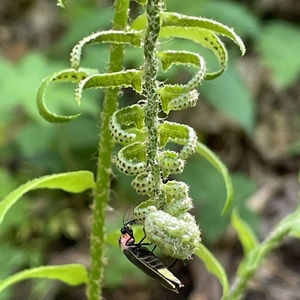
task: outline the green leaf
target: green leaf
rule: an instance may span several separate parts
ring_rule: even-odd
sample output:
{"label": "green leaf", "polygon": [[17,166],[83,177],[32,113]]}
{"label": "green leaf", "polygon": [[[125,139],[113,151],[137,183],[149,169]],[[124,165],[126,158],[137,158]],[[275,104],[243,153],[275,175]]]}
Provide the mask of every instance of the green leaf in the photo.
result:
{"label": "green leaf", "polygon": [[291,236],[295,238],[296,238],[300,239],[300,216],[299,219],[295,221],[293,225],[289,234]]}
{"label": "green leaf", "polygon": [[62,65],[57,62],[50,62],[41,54],[31,52],[16,64],[0,58],[0,89],[1,107],[0,114],[7,117],[14,113],[14,109],[16,106],[21,108],[26,114],[30,118],[34,119],[37,123],[41,123],[43,121],[38,113],[36,108],[32,103],[32,99],[34,99],[36,95],[36,88],[40,83],[41,79],[54,72],[62,68]]}
{"label": "green leaf", "polygon": [[210,80],[215,78],[219,76],[223,73],[227,66],[228,57],[226,48],[222,42],[214,32],[205,29],[194,27],[168,26],[170,27],[162,27],[160,31],[159,37],[162,38],[174,38],[174,37],[187,39],[199,44],[206,48],[210,49],[214,54],[218,60],[220,66],[220,70],[213,73],[206,73],[206,79]]}
{"label": "green leaf", "polygon": [[142,71],[137,70],[133,69],[123,71],[101,74],[94,74],[80,81],[76,88],[75,93],[75,99],[77,103],[80,103],[83,89],[98,88],[104,88],[127,87],[132,87],[136,92],[141,93],[142,91]]}
{"label": "green leaf", "polygon": [[234,30],[228,27],[227,26],[216,21],[205,18],[189,16],[184,15],[172,12],[162,12],[162,25],[167,27],[172,26],[189,27],[187,28],[194,27],[208,30],[227,37],[231,39],[240,49],[242,55],[244,55],[246,50],[242,40],[234,31]]}
{"label": "green leaf", "polygon": [[227,115],[249,133],[253,130],[255,122],[255,103],[253,95],[237,71],[233,66],[229,66],[224,74],[215,80],[206,82],[201,88],[202,93],[205,97],[205,100],[211,104],[220,111]]}
{"label": "green leaf", "polygon": [[[190,13],[194,15],[199,14],[195,11],[198,9],[202,16],[217,20],[222,23],[234,28],[238,31],[239,34],[244,35],[250,36],[255,38],[260,30],[259,22],[259,18],[250,7],[240,2],[226,1],[221,0],[217,1],[203,1],[201,6],[197,8],[191,6]],[[214,8],[218,7],[218,9]]]}
{"label": "green leaf", "polygon": [[41,116],[46,120],[53,123],[58,123],[67,122],[76,118],[81,114],[79,114],[68,116],[58,115],[50,111],[47,107],[45,101],[45,92],[47,87],[50,83],[57,82],[66,82],[77,83],[94,73],[98,70],[85,69],[81,69],[77,71],[74,69],[67,69],[57,72],[45,78],[41,84],[37,92],[36,101],[38,110]]}
{"label": "green leaf", "polygon": [[[208,32],[213,32],[217,34],[225,36],[231,39],[235,43],[237,44],[240,49],[242,55],[244,55],[246,50],[242,40],[232,29],[227,26],[216,21],[205,18],[188,16],[180,14],[173,12],[161,12],[162,25],[162,29],[169,27],[174,28],[174,36],[177,36],[176,30],[182,28],[189,28],[189,30],[197,28],[204,30]],[[147,19],[145,14],[144,14],[135,19],[131,25],[131,29],[138,30],[142,30],[146,27],[147,23]],[[193,40],[192,34],[186,33],[186,38]]]}
{"label": "green leaf", "polygon": [[216,155],[207,147],[203,144],[197,141],[197,145],[196,152],[197,153],[206,158],[218,171],[222,176],[224,180],[227,195],[224,207],[223,206],[222,214],[223,214],[228,211],[228,210],[231,206],[233,198],[233,189],[231,179],[227,168],[226,167]]}
{"label": "green leaf", "polygon": [[188,107],[192,107],[196,105],[199,96],[196,90],[201,83],[205,76],[206,66],[204,58],[197,54],[192,52],[184,51],[177,51],[171,50],[169,51],[158,52],[157,55],[161,61],[163,71],[167,71],[167,69],[171,67],[172,64],[184,64],[198,68],[198,70],[192,78],[185,84],[164,85],[158,90],[160,94],[162,106],[162,110],[167,114],[172,110],[181,110]]}
{"label": "green leaf", "polygon": [[55,279],[60,280],[70,285],[77,285],[85,283],[88,281],[87,272],[84,266],[79,264],[68,264],[70,265],[52,266],[44,266],[22,271],[7,278],[1,281],[0,282],[0,293],[9,286],[26,279],[35,278],[42,278]]}
{"label": "green leaf", "polygon": [[232,212],[231,219],[231,223],[236,232],[241,243],[244,251],[244,255],[248,255],[252,249],[254,249],[258,244],[258,239],[254,232],[248,224],[241,219],[236,209]]}
{"label": "green leaf", "polygon": [[229,285],[227,276],[225,271],[221,264],[219,262],[207,248],[202,244],[199,245],[199,249],[195,254],[196,256],[203,261],[207,270],[218,278],[222,286],[223,290],[223,295],[222,299],[225,298],[229,291]]}
{"label": "green leaf", "polygon": [[292,84],[299,77],[300,71],[300,58],[299,54],[300,44],[300,26],[296,26],[290,23],[277,21],[276,22],[270,23],[263,28],[257,40],[257,48],[261,56],[263,63],[271,70],[271,75],[280,88],[284,88]]}
{"label": "green leaf", "polygon": [[237,272],[237,277],[228,297],[228,299],[239,299],[249,281],[253,276],[258,268],[262,265],[263,261],[270,252],[272,250],[278,247],[282,244],[284,237],[290,234],[295,223],[297,228],[300,217],[300,206],[298,206],[294,212],[288,215],[276,224],[274,228],[264,241],[259,244],[248,253],[239,264]]}
{"label": "green leaf", "polygon": [[214,73],[209,73],[206,75],[206,79],[214,79],[223,73],[227,66],[228,57],[226,48],[217,35],[222,35],[228,37],[239,46],[242,56],[246,52],[245,47],[241,39],[234,31],[234,30],[216,21],[199,17],[193,17],[171,12],[164,12],[162,15],[162,26],[160,34],[160,37],[179,37],[189,39],[200,44],[204,47],[210,49],[214,53],[218,60],[221,68],[220,70]]}
{"label": "green leaf", "polygon": [[142,14],[136,18],[132,23],[130,27],[130,29],[135,30],[139,30],[137,31],[144,30],[146,28],[147,24],[147,18],[146,14]]}
{"label": "green leaf", "polygon": [[[245,47],[241,39],[234,31],[234,30],[216,21],[204,18],[187,16],[172,12],[164,12],[161,14],[162,24],[159,36],[161,38],[170,38],[174,37],[183,38],[193,41],[212,51],[218,60],[220,67],[221,67],[219,71],[212,73],[207,73],[205,78],[210,80],[215,78],[222,74],[226,67],[228,58],[226,48],[218,36],[219,35],[225,36],[229,38],[239,46],[242,56],[246,52]],[[147,20],[145,15],[141,15],[131,24],[131,29],[138,30],[143,30],[146,26]]]}
{"label": "green leaf", "polygon": [[45,176],[32,180],[22,185],[10,193],[4,200],[0,202],[0,225],[2,222],[4,217],[7,212],[13,205],[17,201],[26,193],[32,190],[43,188],[56,189],[61,189],[68,192],[73,193],[79,193],[94,187],[94,176],[92,172],[86,171],[78,171],[74,172],[64,173]]}
{"label": "green leaf", "polygon": [[79,68],[81,58],[82,50],[85,45],[90,45],[100,43],[123,44],[130,44],[137,47],[141,46],[142,35],[140,31],[120,31],[111,30],[107,31],[102,31],[94,33],[84,38],[76,44],[72,50],[70,59],[71,67],[77,69]]}

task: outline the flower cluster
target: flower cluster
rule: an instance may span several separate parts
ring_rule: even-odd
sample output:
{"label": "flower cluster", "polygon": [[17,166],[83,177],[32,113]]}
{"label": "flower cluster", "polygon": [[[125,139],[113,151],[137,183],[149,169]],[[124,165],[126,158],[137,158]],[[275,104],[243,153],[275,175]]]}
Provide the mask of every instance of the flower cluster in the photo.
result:
{"label": "flower cluster", "polygon": [[[200,231],[193,216],[188,212],[193,206],[192,201],[188,194],[188,187],[184,182],[166,181],[170,174],[177,174],[182,172],[187,158],[195,152],[197,136],[193,128],[182,124],[161,120],[158,125],[159,149],[157,159],[161,174],[161,180],[162,198],[155,195],[156,186],[153,176],[147,169],[146,156],[146,145],[148,134],[144,121],[146,101],[120,109],[113,114],[110,124],[110,131],[115,141],[124,146],[116,155],[115,160],[116,165],[120,171],[126,174],[136,176],[131,183],[136,192],[142,195],[148,195],[149,199],[142,203],[134,209],[134,216],[137,222],[142,223],[147,237],[150,241],[160,247],[166,255],[180,259],[188,259],[196,250],[200,242]],[[158,92],[161,100],[161,110],[167,114],[172,110],[179,110],[196,105],[198,97],[197,87],[204,78],[205,74],[205,63],[202,57],[190,52],[165,51],[157,54],[165,71],[173,64],[183,63],[194,66],[198,69],[196,73],[187,84],[164,85],[163,83],[159,84]],[[177,151],[168,148],[168,144],[176,144],[181,148]]]}

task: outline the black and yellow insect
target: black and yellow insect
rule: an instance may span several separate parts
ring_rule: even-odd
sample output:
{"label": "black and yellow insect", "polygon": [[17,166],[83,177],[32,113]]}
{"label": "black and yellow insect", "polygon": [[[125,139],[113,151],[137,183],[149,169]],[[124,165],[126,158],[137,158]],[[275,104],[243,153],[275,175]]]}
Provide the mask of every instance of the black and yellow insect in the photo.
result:
{"label": "black and yellow insect", "polygon": [[142,243],[143,239],[138,243],[135,243],[133,232],[131,226],[136,221],[125,222],[121,230],[121,236],[119,242],[120,247],[127,258],[136,266],[142,271],[149,276],[154,279],[160,282],[164,287],[177,293],[178,293],[178,289],[184,286],[179,279],[175,277],[161,261]]}

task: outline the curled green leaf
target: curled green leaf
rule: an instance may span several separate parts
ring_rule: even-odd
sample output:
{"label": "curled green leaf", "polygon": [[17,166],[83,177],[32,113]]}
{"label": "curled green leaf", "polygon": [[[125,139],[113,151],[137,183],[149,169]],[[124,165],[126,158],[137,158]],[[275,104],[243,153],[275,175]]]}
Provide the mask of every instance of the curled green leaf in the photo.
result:
{"label": "curled green leaf", "polygon": [[165,71],[170,68],[172,64],[182,64],[191,65],[199,69],[194,76],[185,84],[165,85],[159,89],[163,111],[167,114],[172,110],[181,110],[189,107],[193,107],[196,105],[198,98],[198,93],[196,89],[205,77],[206,66],[204,58],[199,55],[198,54],[186,51],[177,51],[169,50],[171,51],[158,52],[157,55],[161,61],[163,70]]}
{"label": "curled green leaf", "polygon": [[195,27],[208,30],[227,37],[231,39],[240,49],[242,55],[244,55],[246,50],[243,42],[239,36],[234,32],[234,30],[223,24],[213,20],[205,18],[200,17],[188,16],[172,12],[162,12],[161,16],[163,21],[162,24],[163,27],[175,26],[186,27]]}
{"label": "curled green leaf", "polygon": [[130,175],[136,175],[144,171],[146,166],[146,151],[145,144],[140,142],[136,142],[122,148],[118,153],[115,158],[115,163],[119,170],[125,174]]}
{"label": "curled green leaf", "polygon": [[168,51],[158,52],[157,55],[162,63],[163,70],[165,71],[169,68],[170,68],[172,64],[180,64],[193,65],[203,71],[205,71],[205,62],[203,58],[198,54],[191,52],[187,51],[183,51],[167,50]]}
{"label": "curled green leaf", "polygon": [[165,146],[169,141],[177,143],[180,145],[184,145],[179,154],[179,158],[185,160],[191,155],[195,152],[197,141],[197,137],[196,133],[193,128],[189,127],[189,126],[172,122],[165,121],[164,123],[160,124],[159,128],[160,144],[161,146]]}
{"label": "curled green leaf", "polygon": [[142,35],[140,31],[133,31],[135,30],[127,31],[122,31],[110,30],[108,31],[102,31],[94,33],[84,38],[75,45],[71,52],[70,59],[71,67],[77,69],[79,68],[81,58],[82,50],[85,45],[88,45],[100,43],[123,44],[130,44],[137,47],[141,46]]}
{"label": "curled green leaf", "polygon": [[197,142],[196,152],[204,157],[217,169],[224,179],[227,196],[226,199],[222,212],[222,214],[223,214],[228,211],[231,206],[233,199],[233,188],[231,179],[227,168],[226,167],[216,155],[207,147],[203,144],[199,142]]}
{"label": "curled green leaf", "polygon": [[127,144],[138,141],[145,140],[146,136],[144,125],[144,109],[140,104],[135,104],[118,110],[112,115],[111,120],[109,126],[111,134],[115,140],[117,142],[121,144]]}
{"label": "curled green leaf", "polygon": [[79,193],[94,187],[94,177],[92,172],[86,171],[78,171],[76,172],[72,172],[50,175],[37,178],[26,183],[20,186],[9,194],[0,203],[0,224],[1,224],[5,215],[10,208],[26,193],[32,190],[43,188],[56,189],[61,189],[71,193]]}
{"label": "curled green leaf", "polygon": [[196,27],[169,26],[167,27],[162,27],[160,33],[160,38],[170,38],[174,37],[188,39],[203,46],[204,47],[210,49],[215,55],[218,60],[220,67],[221,67],[219,71],[212,73],[207,73],[204,79],[211,79],[215,78],[219,76],[223,73],[227,66],[228,57],[226,48],[223,43],[215,33],[209,30]]}
{"label": "curled green leaf", "polygon": [[23,280],[34,278],[43,278],[59,280],[64,282],[70,285],[78,285],[82,284],[87,283],[88,279],[87,272],[86,268],[80,264],[67,264],[69,265],[51,266],[43,266],[22,271],[11,276],[1,281],[0,282],[0,293],[5,289],[10,286]]}
{"label": "curled green leaf", "polygon": [[[238,45],[242,55],[245,53],[245,47],[240,37],[235,32],[233,29],[216,21],[205,18],[188,16],[172,12],[162,12],[161,17],[162,25],[159,37],[162,38],[170,38],[175,37],[188,39],[195,42],[212,51],[218,60],[220,66],[220,70],[215,72],[206,74],[205,79],[210,80],[220,76],[226,68],[228,59],[227,51],[224,45],[218,36],[221,35],[229,38]],[[131,29],[138,30],[144,30],[147,25],[147,19],[145,13],[136,19],[131,25]]]}
{"label": "curled green leaf", "polygon": [[57,114],[52,112],[47,108],[45,100],[45,94],[47,86],[51,83],[56,82],[64,82],[77,83],[94,73],[98,70],[86,69],[81,69],[77,71],[73,69],[65,69],[65,70],[55,73],[45,78],[41,84],[37,92],[36,102],[38,110],[41,116],[46,120],[52,123],[58,123],[67,122],[76,118],[81,114],[66,116]]}
{"label": "curled green leaf", "polygon": [[175,111],[182,110],[182,109],[195,106],[197,102],[199,94],[198,94],[197,90],[193,89],[192,91],[188,91],[187,87],[185,85],[179,84],[167,84],[159,88],[158,91],[160,95],[161,99],[162,109],[168,115],[171,110]]}

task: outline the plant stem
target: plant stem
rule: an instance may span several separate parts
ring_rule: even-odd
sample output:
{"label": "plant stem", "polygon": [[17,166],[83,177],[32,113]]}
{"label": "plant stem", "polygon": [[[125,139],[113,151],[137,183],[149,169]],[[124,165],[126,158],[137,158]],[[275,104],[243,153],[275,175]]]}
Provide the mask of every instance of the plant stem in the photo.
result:
{"label": "plant stem", "polygon": [[147,15],[148,25],[145,37],[144,44],[145,71],[143,79],[143,87],[147,100],[147,104],[145,110],[145,125],[148,130],[148,139],[146,149],[147,166],[150,174],[152,175],[155,182],[154,184],[156,188],[155,194],[159,197],[161,193],[160,180],[160,170],[157,159],[158,155],[158,112],[160,99],[157,90],[157,82],[156,80],[158,68],[158,64],[156,54],[156,49],[157,41],[160,29],[160,4],[161,0],[148,0],[146,11]]}
{"label": "plant stem", "polygon": [[269,253],[269,252],[277,247],[281,244],[284,237],[286,237],[297,220],[299,220],[300,210],[300,206],[293,214],[289,215],[282,220],[274,229],[266,239],[248,254],[240,264],[237,277],[228,296],[224,299],[232,300],[236,300],[241,299],[246,288],[249,282],[254,275],[257,269],[262,265],[263,261]]}
{"label": "plant stem", "polygon": [[[98,152],[98,157],[97,174],[94,199],[93,208],[93,219],[91,236],[90,241],[90,248],[91,262],[87,292],[87,296],[89,300],[97,300],[102,299],[103,266],[104,256],[105,234],[105,217],[109,195],[110,187],[111,163],[111,157],[114,145],[109,130],[109,122],[112,115],[117,109],[118,105],[118,89],[106,89],[102,112],[100,118],[100,132]],[[114,10],[114,18],[113,29],[118,30],[126,29],[128,14],[129,0],[116,0]],[[109,72],[121,71],[123,67],[123,45],[112,45],[110,52]]]}

